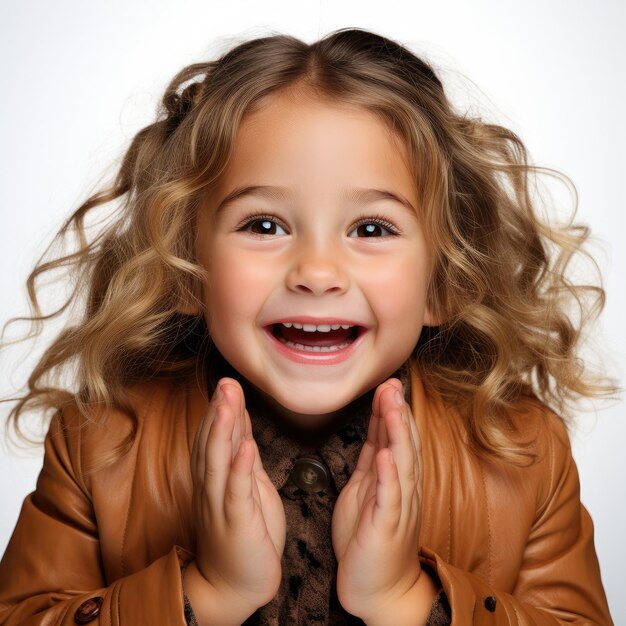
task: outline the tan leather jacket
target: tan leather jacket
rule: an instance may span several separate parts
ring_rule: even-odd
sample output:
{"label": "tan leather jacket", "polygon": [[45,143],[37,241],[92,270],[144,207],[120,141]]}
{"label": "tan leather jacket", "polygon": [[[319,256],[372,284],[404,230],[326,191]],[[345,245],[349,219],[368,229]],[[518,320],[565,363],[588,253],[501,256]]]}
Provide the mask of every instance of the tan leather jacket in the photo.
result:
{"label": "tan leather jacket", "polygon": [[[128,418],[110,411],[104,428],[84,423],[75,409],[67,409],[54,416],[45,443],[44,463],[35,491],[25,498],[18,522],[0,565],[0,624],[160,624],[185,625],[180,567],[193,556],[190,457],[196,430],[206,409],[206,393],[198,388],[177,388],[167,383],[136,387],[133,401],[141,421],[133,450],[115,464],[88,478],[80,469],[97,449],[114,447],[129,430]],[[527,469],[482,461],[469,453],[458,413],[445,407],[438,397],[426,391],[417,376],[411,375],[410,402],[422,441],[424,494],[419,559],[437,573],[450,602],[453,625],[612,625],[594,546],[592,520],[579,499],[579,483],[566,429],[559,418],[533,400],[523,400],[514,416],[524,427],[524,437],[533,436],[540,461]]]}

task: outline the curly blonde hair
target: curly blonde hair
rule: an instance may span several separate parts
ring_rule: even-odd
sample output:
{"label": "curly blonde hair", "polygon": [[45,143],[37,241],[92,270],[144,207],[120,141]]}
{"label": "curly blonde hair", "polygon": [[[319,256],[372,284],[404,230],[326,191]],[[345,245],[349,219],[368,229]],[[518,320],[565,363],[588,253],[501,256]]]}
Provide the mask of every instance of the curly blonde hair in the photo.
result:
{"label": "curly blonde hair", "polygon": [[[447,402],[460,408],[475,452],[526,465],[533,453],[510,436],[506,414],[524,395],[534,398],[564,416],[567,402],[577,396],[589,397],[616,392],[613,382],[588,376],[577,353],[584,325],[596,317],[604,307],[605,293],[601,286],[573,284],[564,276],[571,257],[582,250],[590,229],[577,223],[554,227],[539,218],[531,196],[531,176],[542,172],[570,180],[554,170],[529,165],[525,146],[513,131],[454,111],[433,68],[399,43],[366,30],[340,29],[311,44],[281,33],[240,43],[213,61],[190,65],[177,74],[166,89],[156,121],[135,135],[111,186],[89,197],[65,222],[52,243],[74,232],[79,236],[76,250],[44,262],[50,246],[27,278],[32,323],[40,332],[42,322],[58,315],[74,304],[80,321],[67,325],[48,347],[28,378],[28,389],[7,416],[23,439],[18,420],[27,408],[59,409],[72,402],[87,416],[89,407],[114,407],[127,413],[134,424],[127,438],[91,469],[110,463],[130,449],[138,426],[128,391],[131,385],[160,378],[182,385],[210,370],[220,356],[210,344],[200,293],[208,274],[196,261],[194,248],[196,217],[201,198],[226,168],[242,118],[263,106],[264,98],[288,88],[305,88],[320,99],[361,107],[380,118],[407,146],[419,196],[420,216],[436,255],[427,298],[444,321],[439,327],[425,327],[413,354],[420,378]],[[63,306],[48,316],[41,313],[34,284],[41,274],[69,266],[75,278],[73,291]],[[84,222],[90,211],[115,200],[119,204],[100,233],[89,240]],[[61,384],[61,371],[73,366],[74,390]],[[581,317],[577,323],[567,315],[571,300],[580,305]]]}

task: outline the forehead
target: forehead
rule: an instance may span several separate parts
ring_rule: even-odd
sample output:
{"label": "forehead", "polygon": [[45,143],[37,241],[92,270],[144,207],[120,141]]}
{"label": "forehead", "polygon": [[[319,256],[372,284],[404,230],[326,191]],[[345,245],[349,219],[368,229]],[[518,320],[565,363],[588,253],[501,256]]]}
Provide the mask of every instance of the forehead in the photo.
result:
{"label": "forehead", "polygon": [[405,197],[412,203],[416,202],[415,179],[410,167],[405,145],[380,118],[363,108],[345,104],[323,101],[318,98],[280,94],[265,100],[262,106],[246,116],[238,130],[230,159],[212,192],[213,199],[219,201],[238,187],[267,185],[292,189],[292,195],[312,193],[321,194],[357,188],[375,188],[384,189]]}

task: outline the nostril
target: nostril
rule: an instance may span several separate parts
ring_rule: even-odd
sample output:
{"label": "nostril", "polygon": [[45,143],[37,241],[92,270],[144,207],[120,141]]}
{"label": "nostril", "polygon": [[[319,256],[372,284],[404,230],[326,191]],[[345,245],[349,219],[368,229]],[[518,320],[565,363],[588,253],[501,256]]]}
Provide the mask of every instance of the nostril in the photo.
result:
{"label": "nostril", "polygon": [[345,291],[349,286],[349,281],[346,274],[334,265],[324,261],[324,262],[313,264],[309,263],[305,266],[294,267],[289,273],[287,279],[287,283],[290,289],[297,292],[319,295],[326,293],[339,293]]}
{"label": "nostril", "polygon": [[303,291],[309,293],[324,293],[329,292],[342,291],[343,288],[340,286],[335,284],[331,285],[326,285],[322,284],[318,285],[315,285],[311,283],[307,284],[303,283],[299,283],[295,285],[295,289]]}

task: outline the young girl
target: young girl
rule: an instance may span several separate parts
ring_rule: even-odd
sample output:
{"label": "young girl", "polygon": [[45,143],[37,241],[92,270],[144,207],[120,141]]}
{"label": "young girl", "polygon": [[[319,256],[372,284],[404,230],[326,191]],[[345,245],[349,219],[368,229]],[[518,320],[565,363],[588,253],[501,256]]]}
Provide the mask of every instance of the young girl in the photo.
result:
{"label": "young girl", "polygon": [[[583,245],[587,230],[549,227],[537,217],[527,186],[533,172],[521,140],[508,129],[455,113],[433,69],[396,42],[363,30],[342,28],[310,46],[290,36],[272,36],[242,43],[216,60],[184,68],[166,89],[160,118],[135,136],[113,186],[85,201],[58,233],[79,232],[79,250],[34,268],[27,285],[48,270],[75,263],[77,282],[69,302],[84,304],[81,320],[63,329],[29,377],[29,391],[9,413],[15,424],[27,407],[52,410],[37,489],[27,496],[0,567],[0,624],[412,624],[612,624],[595,551],[592,520],[579,498],[579,483],[563,413],[567,398],[615,392],[615,385],[587,378],[576,355],[581,329],[566,316],[567,301],[599,288],[572,285],[563,275],[569,257]],[[90,241],[83,222],[93,208],[121,200],[109,223]],[[50,381],[67,366],[72,366],[73,389]],[[45,319],[34,297],[34,320]]]}

